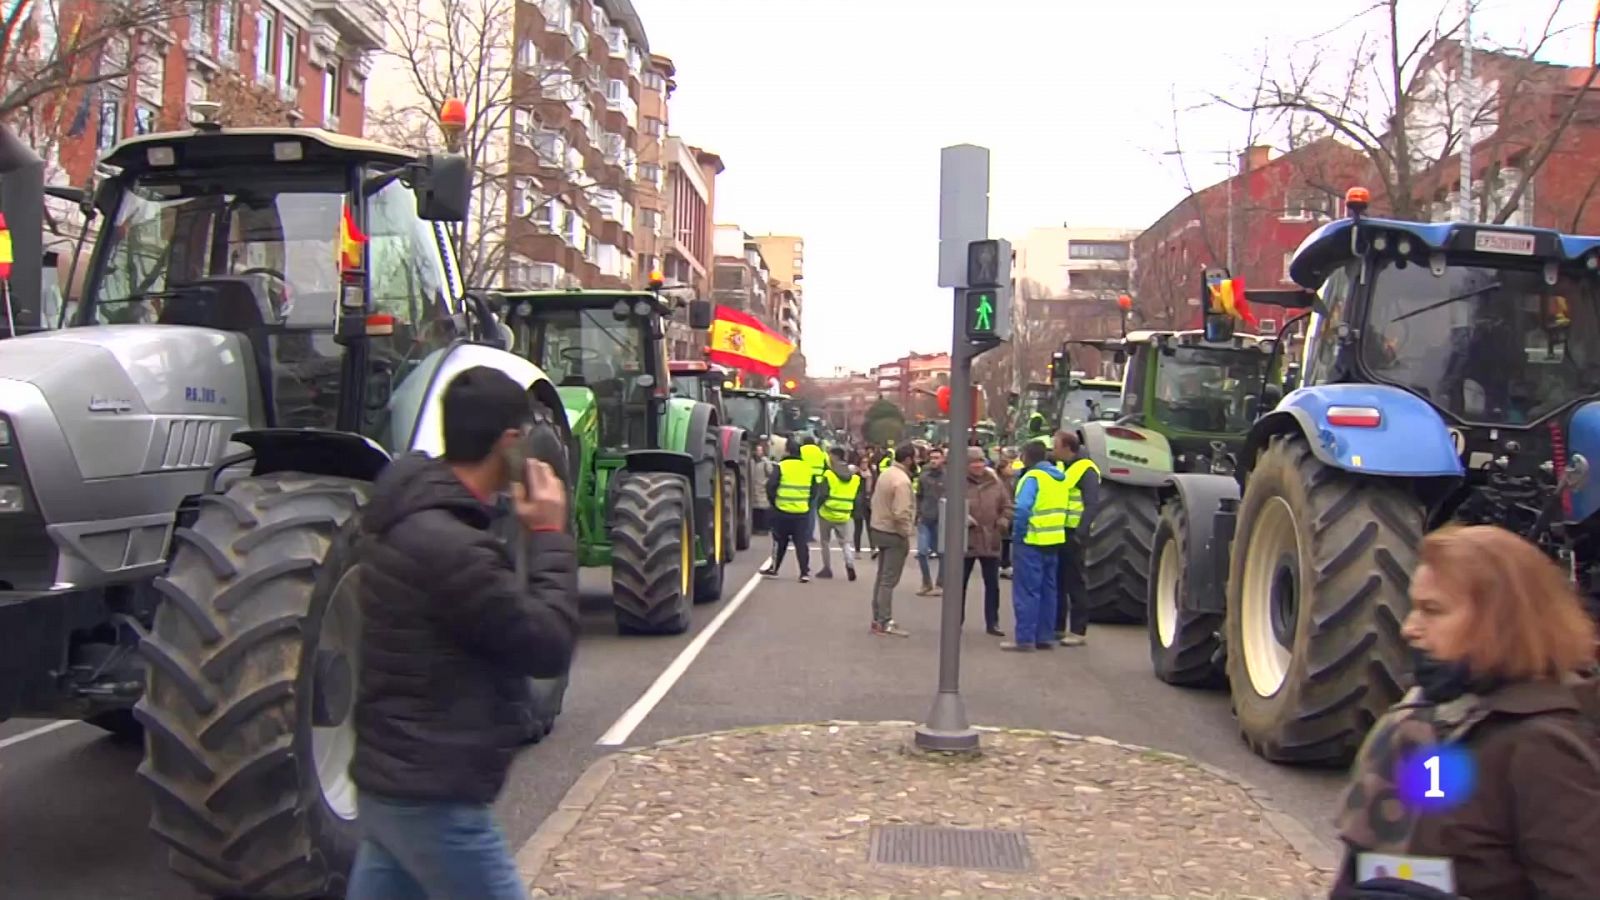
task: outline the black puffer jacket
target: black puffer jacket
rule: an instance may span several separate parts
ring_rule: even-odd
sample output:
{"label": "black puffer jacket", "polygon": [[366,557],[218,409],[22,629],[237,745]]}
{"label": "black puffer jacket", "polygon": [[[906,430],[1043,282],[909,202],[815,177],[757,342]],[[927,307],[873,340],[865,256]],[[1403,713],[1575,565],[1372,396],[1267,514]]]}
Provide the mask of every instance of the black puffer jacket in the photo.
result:
{"label": "black puffer jacket", "polygon": [[366,512],[359,549],[362,625],[360,681],[355,711],[357,742],[350,772],[358,787],[386,797],[461,803],[489,803],[497,796],[526,728],[520,704],[526,699],[527,677],[559,677],[570,663],[577,632],[577,565],[572,537],[558,533],[531,534],[527,583],[518,583],[507,548],[489,530],[494,510],[479,501],[443,462],[416,455],[394,461],[379,479]]}

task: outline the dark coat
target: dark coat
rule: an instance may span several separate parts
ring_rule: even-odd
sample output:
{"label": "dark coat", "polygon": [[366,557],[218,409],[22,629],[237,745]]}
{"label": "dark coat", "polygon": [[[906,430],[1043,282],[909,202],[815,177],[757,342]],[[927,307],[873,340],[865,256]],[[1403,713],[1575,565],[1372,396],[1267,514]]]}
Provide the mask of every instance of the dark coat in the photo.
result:
{"label": "dark coat", "polygon": [[[1333,898],[1350,898],[1356,852],[1452,858],[1458,894],[1475,900],[1576,900],[1600,897],[1600,858],[1595,840],[1600,831],[1600,745],[1571,688],[1557,683],[1515,683],[1480,697],[1470,694],[1449,703],[1434,705],[1413,691],[1377,723],[1358,757],[1338,815],[1340,835],[1348,851]],[[1403,748],[1425,747],[1452,735],[1476,762],[1476,786],[1469,800],[1454,808],[1426,813],[1409,812],[1394,799],[1393,770]]]}
{"label": "dark coat", "polygon": [[358,787],[385,797],[482,805],[495,799],[526,733],[527,678],[557,678],[568,669],[577,634],[577,564],[573,538],[556,532],[530,534],[526,584],[517,580],[507,546],[490,531],[494,510],[478,500],[443,462],[418,455],[397,459],[379,478],[363,518],[363,534],[357,550],[362,617],[360,678],[354,717],[357,741],[350,772]]}

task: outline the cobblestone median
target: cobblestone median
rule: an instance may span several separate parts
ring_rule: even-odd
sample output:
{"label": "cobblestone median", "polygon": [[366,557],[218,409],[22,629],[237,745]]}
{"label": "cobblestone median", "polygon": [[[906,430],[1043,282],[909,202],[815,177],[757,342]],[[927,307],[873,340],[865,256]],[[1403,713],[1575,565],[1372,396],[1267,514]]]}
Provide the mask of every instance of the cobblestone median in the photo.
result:
{"label": "cobblestone median", "polygon": [[[534,838],[519,858],[537,896],[773,896],[1039,894],[1060,897],[1220,898],[1292,898],[1325,896],[1330,879],[1324,847],[1235,781],[1179,757],[1095,739],[1011,730],[986,734],[978,759],[923,755],[908,749],[909,725],[840,723],[755,729],[686,739],[618,756],[611,776],[588,801],[565,805],[566,821]],[[897,823],[1025,832],[1033,864],[1029,871],[984,871],[877,864],[870,859],[872,829]]]}

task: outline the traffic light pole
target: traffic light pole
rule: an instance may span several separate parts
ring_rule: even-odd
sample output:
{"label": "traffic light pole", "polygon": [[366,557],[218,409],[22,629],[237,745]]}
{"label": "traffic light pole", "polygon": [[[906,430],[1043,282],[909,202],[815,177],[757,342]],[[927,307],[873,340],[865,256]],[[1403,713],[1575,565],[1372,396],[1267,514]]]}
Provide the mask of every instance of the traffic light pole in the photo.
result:
{"label": "traffic light pole", "polygon": [[966,492],[967,448],[974,418],[972,406],[972,362],[978,351],[967,337],[968,312],[964,288],[954,289],[949,411],[951,443],[944,474],[946,503],[942,529],[943,592],[938,690],[926,722],[915,729],[914,744],[923,750],[969,752],[979,749],[979,734],[970,724],[959,688],[961,621],[965,600]]}

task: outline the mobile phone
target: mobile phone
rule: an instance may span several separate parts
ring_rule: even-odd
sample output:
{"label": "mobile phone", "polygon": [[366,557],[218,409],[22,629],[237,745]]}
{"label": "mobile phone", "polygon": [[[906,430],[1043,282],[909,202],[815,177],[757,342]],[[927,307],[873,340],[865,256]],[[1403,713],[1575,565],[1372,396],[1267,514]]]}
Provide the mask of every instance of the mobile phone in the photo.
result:
{"label": "mobile phone", "polygon": [[521,484],[524,480],[528,459],[524,443],[520,440],[504,449],[504,457],[508,470],[510,482]]}

